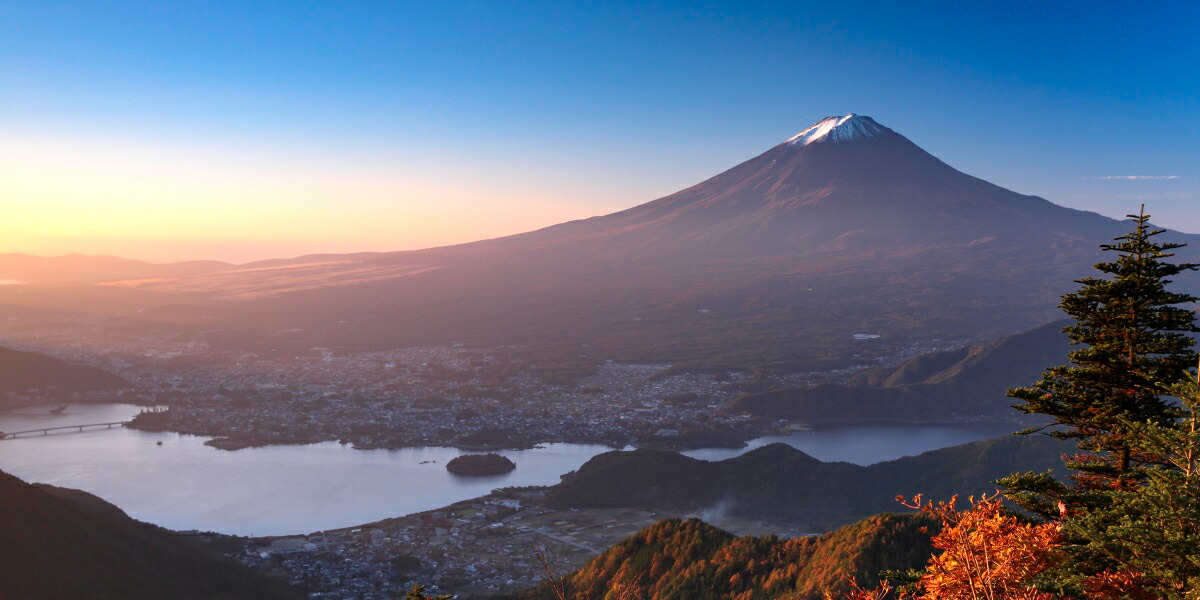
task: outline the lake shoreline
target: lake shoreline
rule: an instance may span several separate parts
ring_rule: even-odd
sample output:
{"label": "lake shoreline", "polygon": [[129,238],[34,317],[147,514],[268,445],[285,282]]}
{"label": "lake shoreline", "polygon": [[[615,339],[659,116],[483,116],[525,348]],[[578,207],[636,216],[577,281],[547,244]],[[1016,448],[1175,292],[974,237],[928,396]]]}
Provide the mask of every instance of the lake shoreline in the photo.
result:
{"label": "lake shoreline", "polygon": [[[171,529],[211,531],[235,535],[289,535],[298,531],[335,529],[428,510],[485,495],[497,488],[553,485],[597,455],[631,446],[550,442],[518,450],[493,450],[515,462],[517,468],[503,475],[463,478],[448,473],[444,465],[455,456],[479,450],[442,446],[413,446],[396,449],[358,448],[332,440],[225,451],[214,448],[209,437],[182,433],[145,431],[120,427],[89,432],[24,438],[0,442],[0,469],[26,480],[88,491],[122,508],[132,517]],[[736,447],[703,446],[683,454],[705,460],[722,460],[777,441],[788,444],[822,461],[870,464],[943,447],[1010,433],[1014,428],[955,425],[941,427],[904,425],[833,426],[749,440]],[[72,424],[127,420],[144,408],[133,404],[71,404],[65,415],[50,414],[55,405],[0,412],[0,430],[20,430]]]}
{"label": "lake shoreline", "polygon": [[[876,426],[919,427],[1012,427],[1014,433],[1028,425],[1017,419],[1005,420],[987,419],[973,420],[957,419],[935,420],[869,419],[852,421],[840,419],[790,422],[780,427],[765,428],[757,433],[725,432],[720,436],[705,435],[711,432],[701,432],[697,435],[653,436],[620,440],[590,436],[541,437],[523,437],[492,444],[437,443],[383,444],[354,442],[350,440],[300,436],[286,437],[229,436],[216,433],[156,427],[135,416],[127,428],[152,433],[161,433],[208,438],[204,443],[210,447],[229,452],[258,448],[301,446],[333,442],[359,450],[401,450],[433,447],[450,448],[466,452],[522,451],[534,449],[550,444],[600,445],[615,450],[630,448],[686,452],[708,450],[734,450],[750,448],[756,441],[806,431],[827,431],[849,428]],[[143,405],[132,403],[94,402],[85,403],[43,402],[35,404],[0,407],[0,417],[6,413],[21,414],[19,410],[34,407],[57,407],[74,404],[99,405],[131,405],[146,409],[162,405]]]}
{"label": "lake shoreline", "polygon": [[927,427],[1008,427],[1020,429],[1027,425],[1017,420],[1002,421],[993,419],[902,420],[893,418],[885,419],[792,421],[777,423],[750,431],[724,431],[700,430],[648,435],[626,435],[618,437],[576,436],[537,436],[509,432],[495,435],[501,439],[493,443],[464,443],[456,441],[422,439],[395,443],[364,442],[360,440],[324,438],[318,436],[280,435],[261,436],[252,434],[231,435],[221,432],[175,427],[160,420],[157,415],[138,415],[128,427],[144,431],[193,435],[211,438],[206,444],[219,449],[229,451],[277,446],[303,445],[333,441],[361,450],[395,450],[433,446],[453,448],[467,452],[516,451],[533,449],[546,444],[571,444],[602,445],[616,450],[630,447],[682,452],[710,449],[742,449],[750,447],[757,440],[806,431],[825,431],[834,429],[873,426]]}

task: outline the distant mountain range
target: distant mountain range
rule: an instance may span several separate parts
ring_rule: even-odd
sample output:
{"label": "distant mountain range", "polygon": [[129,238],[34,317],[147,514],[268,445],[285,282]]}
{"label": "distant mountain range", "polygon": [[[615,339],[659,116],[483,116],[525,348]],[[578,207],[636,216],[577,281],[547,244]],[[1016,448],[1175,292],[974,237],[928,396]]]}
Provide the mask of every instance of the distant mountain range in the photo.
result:
{"label": "distant mountain range", "polygon": [[91,283],[150,278],[172,278],[189,276],[234,268],[234,265],[217,261],[192,261],[158,264],[110,256],[100,256],[73,254],[54,257],[45,257],[16,253],[0,254],[0,280],[33,284]]}
{"label": "distant mountain range", "polygon": [[[68,290],[15,290],[30,286],[0,286],[0,303],[121,312],[125,317],[228,332],[222,337],[242,346],[380,348],[459,342],[484,345],[520,345],[540,351],[539,361],[568,360],[672,363],[693,369],[822,369],[891,354],[912,343],[952,339],[986,340],[1013,333],[1057,318],[1056,299],[1103,257],[1097,247],[1130,229],[1127,223],[1013,192],[960,172],[869,117],[854,114],[825,119],[758,156],[680,192],[623,211],[502,238],[420,251],[309,256],[234,267],[210,263],[155,267],[116,283],[111,270],[90,279],[106,283]],[[1196,244],[1200,237],[1173,233],[1172,240]],[[1200,257],[1192,247],[1180,259]],[[855,332],[880,336],[856,340]]]}
{"label": "distant mountain range", "polygon": [[1064,471],[1060,456],[1074,447],[1042,435],[1003,437],[946,448],[865,467],[843,462],[824,463],[790,446],[775,443],[723,461],[705,461],[666,451],[643,449],[603,453],[591,459],[553,488],[548,497],[549,504],[561,508],[653,507],[658,510],[722,510],[738,516],[794,523],[820,532],[876,514],[900,509],[895,496],[922,494],[933,499],[996,492],[995,480],[1017,471]]}
{"label": "distant mountain range", "polygon": [[1010,407],[1015,402],[1005,395],[1008,388],[1030,385],[1039,379],[1045,368],[1067,363],[1067,354],[1072,348],[1062,330],[1068,321],[1058,321],[990,343],[968,346],[958,349],[918,355],[893,367],[871,369],[859,373],[846,385],[833,384],[776,390],[744,395],[726,406],[727,411],[768,417],[802,420],[811,424],[847,422],[859,423],[870,420],[898,422],[943,422],[969,420],[1012,420],[1020,415]]}
{"label": "distant mountain range", "polygon": [[89,599],[101,600],[222,599],[289,599],[306,597],[286,584],[248,569],[200,542],[155,526],[133,520],[116,507],[92,495],[79,491],[26,483],[0,471],[0,597],[6,600]]}

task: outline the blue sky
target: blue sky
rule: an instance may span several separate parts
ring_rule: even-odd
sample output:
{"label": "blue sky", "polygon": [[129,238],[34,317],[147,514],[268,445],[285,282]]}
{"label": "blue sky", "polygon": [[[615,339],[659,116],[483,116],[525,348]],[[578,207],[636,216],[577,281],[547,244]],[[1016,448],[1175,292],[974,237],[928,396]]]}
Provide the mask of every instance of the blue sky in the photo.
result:
{"label": "blue sky", "polygon": [[1200,232],[1200,141],[1200,3],[741,2],[728,4],[499,2],[268,3],[69,3],[0,2],[0,160],[0,200],[11,217],[0,228],[0,251],[114,253],[159,260],[211,256],[235,261],[304,252],[402,249],[495,236],[625,208],[690,185],[755,155],[824,116],[854,112],[873,116],[961,170],[1024,193],[1118,217],[1145,201],[1158,223]]}

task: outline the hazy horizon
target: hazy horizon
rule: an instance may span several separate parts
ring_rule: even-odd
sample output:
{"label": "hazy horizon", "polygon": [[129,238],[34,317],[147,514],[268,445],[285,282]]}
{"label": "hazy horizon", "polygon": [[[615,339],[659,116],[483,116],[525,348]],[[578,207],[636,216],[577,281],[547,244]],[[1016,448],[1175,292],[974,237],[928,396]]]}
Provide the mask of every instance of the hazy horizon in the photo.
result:
{"label": "hazy horizon", "polygon": [[[576,203],[526,200],[519,215],[514,215],[503,206],[492,206],[463,197],[457,206],[444,206],[416,224],[400,222],[412,228],[406,235],[363,239],[313,238],[281,239],[253,239],[254,232],[263,230],[263,221],[243,223],[247,237],[216,237],[207,239],[175,234],[157,238],[119,237],[52,236],[22,231],[1,232],[0,252],[52,257],[72,255],[111,256],[154,263],[163,263],[210,260],[241,264],[264,260],[293,258],[304,255],[407,251],[453,245],[519,234],[569,221],[604,215],[642,204],[690,186],[735,165],[731,164],[689,183],[682,183],[675,189],[635,200],[594,205],[591,212],[578,212],[587,208]],[[1123,218],[1139,204],[1148,203],[1148,211],[1160,215],[1158,207],[1167,206],[1167,220],[1155,216],[1155,224],[1186,233],[1190,224],[1200,231],[1200,220],[1194,224],[1171,211],[1170,197],[1132,193],[1128,208],[1058,202],[1053,198],[1046,199],[1061,205],[1095,212],[1117,219]],[[1142,185],[1180,184],[1184,175],[1117,175],[1090,178],[1111,185]],[[311,219],[336,219],[341,210],[337,202],[316,205]],[[386,229],[392,222],[367,218],[360,225]],[[363,176],[351,185],[371,185],[371,176]],[[264,199],[256,209],[271,209],[272,202]],[[1028,195],[1041,196],[1038,192],[1014,190]],[[387,214],[389,207],[373,207]],[[272,216],[264,213],[259,216],[268,220]],[[108,222],[106,231],[112,231],[113,224]],[[430,226],[435,221],[442,226]]]}
{"label": "hazy horizon", "polygon": [[106,8],[11,6],[0,30],[0,109],[0,190],[7,216],[0,228],[0,252],[105,254],[156,262],[202,259],[242,262],[307,254],[418,249],[508,235],[631,207],[688,187],[766,150],[824,116],[854,112],[872,116],[965,173],[1060,204],[1119,218],[1144,201],[1160,225],[1200,232],[1200,219],[1190,209],[1200,172],[1192,157],[1200,126],[1200,82],[1175,65],[1196,64],[1200,53],[1179,28],[1163,29],[1160,23],[1194,21],[1199,9],[1181,4],[1150,12],[1108,3],[1083,13],[1064,7],[1026,8],[828,6],[690,9],[667,5],[578,8],[532,4],[515,7],[410,5],[386,10],[320,7],[297,10],[273,4],[164,10],[128,3]]}

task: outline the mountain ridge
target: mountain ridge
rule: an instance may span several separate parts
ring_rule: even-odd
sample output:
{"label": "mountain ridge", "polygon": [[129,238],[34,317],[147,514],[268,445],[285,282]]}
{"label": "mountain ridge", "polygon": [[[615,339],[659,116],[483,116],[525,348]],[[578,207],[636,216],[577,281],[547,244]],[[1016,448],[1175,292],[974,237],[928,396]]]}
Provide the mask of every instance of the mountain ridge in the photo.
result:
{"label": "mountain ridge", "polygon": [[838,462],[822,462],[786,444],[773,443],[721,461],[707,461],[668,451],[644,449],[611,451],[595,456],[552,488],[546,501],[555,508],[593,508],[652,507],[656,510],[699,510],[719,506],[736,516],[799,524],[813,530],[827,530],[874,514],[896,510],[895,496],[922,494],[930,498],[995,492],[994,481],[1015,471],[1061,470],[1061,454],[1072,446],[1045,436],[1007,436],[940,449],[867,466]]}
{"label": "mountain ridge", "polygon": [[1072,348],[1062,329],[1069,321],[1059,320],[1032,329],[983,344],[918,355],[891,367],[869,369],[858,373],[845,384],[826,384],[810,387],[787,388],[747,394],[733,400],[724,409],[728,411],[764,417],[800,420],[813,424],[872,421],[941,422],[968,420],[1011,420],[1017,417],[1006,394],[1008,388],[1028,385],[1036,381],[1047,366],[1065,363],[1067,354]]}
{"label": "mountain ridge", "polygon": [[[612,597],[614,592],[636,590],[637,594],[631,597],[754,600],[763,599],[816,600],[848,593],[851,579],[868,588],[877,583],[883,570],[906,570],[922,566],[933,552],[929,532],[939,528],[935,520],[919,514],[873,516],[824,535],[783,539],[773,536],[745,536],[739,538],[699,520],[667,519],[649,526],[603,552],[563,580],[571,598],[593,600]],[[551,600],[557,595],[545,584],[521,594],[496,596],[500,599]]]}
{"label": "mountain ridge", "polygon": [[230,269],[233,264],[212,260],[196,260],[162,263],[155,263],[107,255],[92,255],[73,253],[55,256],[40,256],[22,253],[2,253],[0,257],[0,279],[30,284],[95,283],[146,278],[177,278]]}

